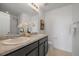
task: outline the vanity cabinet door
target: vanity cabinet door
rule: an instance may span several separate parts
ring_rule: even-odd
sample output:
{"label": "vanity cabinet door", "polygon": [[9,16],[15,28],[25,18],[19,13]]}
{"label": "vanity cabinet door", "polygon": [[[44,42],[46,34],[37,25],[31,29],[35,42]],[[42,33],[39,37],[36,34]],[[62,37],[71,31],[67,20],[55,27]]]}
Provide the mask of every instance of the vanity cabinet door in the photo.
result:
{"label": "vanity cabinet door", "polygon": [[38,48],[36,48],[33,50],[28,54],[25,55],[27,56],[38,56]]}
{"label": "vanity cabinet door", "polygon": [[39,56],[44,56],[44,51],[45,47],[44,49],[44,43],[43,43],[39,45]]}
{"label": "vanity cabinet door", "polygon": [[46,39],[45,44],[45,56],[47,54],[48,50],[48,41]]}
{"label": "vanity cabinet door", "polygon": [[48,37],[45,37],[40,40],[39,41],[39,56],[45,56],[47,54],[48,50]]}

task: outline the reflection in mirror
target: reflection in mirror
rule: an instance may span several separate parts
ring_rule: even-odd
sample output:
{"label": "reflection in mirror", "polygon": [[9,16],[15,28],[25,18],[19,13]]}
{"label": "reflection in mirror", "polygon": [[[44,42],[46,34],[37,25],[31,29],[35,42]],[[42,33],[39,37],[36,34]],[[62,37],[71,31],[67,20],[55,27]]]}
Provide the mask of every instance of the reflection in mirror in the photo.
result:
{"label": "reflection in mirror", "polygon": [[0,35],[4,35],[9,33],[10,31],[10,15],[7,13],[3,13],[5,12],[0,11]]}
{"label": "reflection in mirror", "polygon": [[[20,34],[20,28],[18,27],[20,23],[22,23],[23,20],[27,21],[24,23],[31,23],[29,27],[29,31],[32,33],[38,33],[40,28],[38,27],[40,27],[39,24],[40,24],[39,21],[40,15],[38,11],[37,13],[34,9],[27,5],[27,2],[26,4],[24,3],[25,4],[21,3],[23,4],[19,3],[9,3],[11,4],[7,3],[4,3],[0,4],[0,37],[5,36],[19,36]],[[25,32],[27,32],[28,31],[25,27]]]}
{"label": "reflection in mirror", "polygon": [[3,13],[5,12],[0,11],[0,36],[8,36],[9,35],[10,37],[11,34],[16,35],[14,34],[18,34],[18,30],[17,25],[18,25],[18,21],[17,17],[12,15],[8,13]]}

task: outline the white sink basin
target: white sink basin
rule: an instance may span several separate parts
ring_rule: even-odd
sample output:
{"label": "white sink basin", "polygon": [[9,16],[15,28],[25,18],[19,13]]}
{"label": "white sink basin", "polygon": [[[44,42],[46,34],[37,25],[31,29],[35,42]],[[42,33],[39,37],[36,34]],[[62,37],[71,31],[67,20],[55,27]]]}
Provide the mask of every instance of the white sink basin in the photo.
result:
{"label": "white sink basin", "polygon": [[22,37],[18,37],[20,38],[12,39],[7,39],[2,41],[3,44],[10,45],[14,45],[24,43],[30,40],[30,38]]}

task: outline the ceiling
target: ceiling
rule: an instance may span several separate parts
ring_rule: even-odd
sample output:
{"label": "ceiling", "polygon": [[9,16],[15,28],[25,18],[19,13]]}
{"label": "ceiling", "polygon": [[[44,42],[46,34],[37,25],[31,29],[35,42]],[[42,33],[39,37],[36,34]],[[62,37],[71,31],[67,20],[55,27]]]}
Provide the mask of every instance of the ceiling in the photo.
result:
{"label": "ceiling", "polygon": [[72,4],[70,3],[45,3],[44,6],[41,7],[41,8],[43,12],[47,12],[51,10],[52,10],[65,6]]}
{"label": "ceiling", "polygon": [[[34,11],[31,7],[26,4],[28,3],[0,3],[0,11],[6,12],[7,11],[12,14],[16,15],[20,15],[21,13],[25,13],[29,15],[34,15],[38,13]],[[45,13],[51,10],[55,10],[54,9],[62,7],[70,4],[71,3],[43,3],[45,4],[39,3],[40,7],[40,10]]]}
{"label": "ceiling", "polygon": [[0,11],[7,12],[7,11],[11,14],[15,15],[19,15],[23,13],[25,13],[29,15],[34,15],[38,12],[36,12],[30,7],[25,3],[0,3]]}

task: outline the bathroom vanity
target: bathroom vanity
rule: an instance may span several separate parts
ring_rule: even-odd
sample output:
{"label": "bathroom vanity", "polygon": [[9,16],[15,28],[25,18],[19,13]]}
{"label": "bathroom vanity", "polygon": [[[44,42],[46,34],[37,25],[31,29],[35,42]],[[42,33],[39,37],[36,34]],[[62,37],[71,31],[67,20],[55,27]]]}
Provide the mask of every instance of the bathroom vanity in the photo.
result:
{"label": "bathroom vanity", "polygon": [[[4,44],[2,44],[3,45],[3,47],[0,47],[0,51],[1,51],[0,53],[0,55],[4,55],[4,56],[45,56],[47,53],[48,52],[48,36],[45,33],[44,35],[39,35],[39,34],[38,35],[33,35],[32,37],[30,37],[30,40],[20,44],[18,44],[14,46],[13,45],[4,45]],[[27,38],[26,38],[27,39]],[[3,49],[3,50],[2,50]],[[2,51],[3,51],[3,52]]]}

